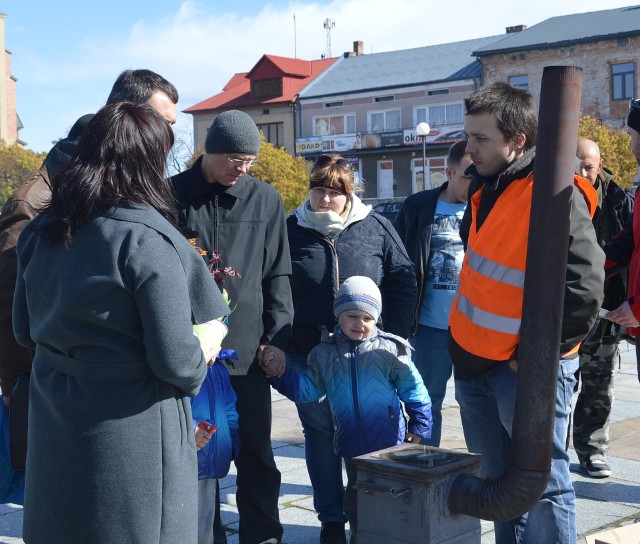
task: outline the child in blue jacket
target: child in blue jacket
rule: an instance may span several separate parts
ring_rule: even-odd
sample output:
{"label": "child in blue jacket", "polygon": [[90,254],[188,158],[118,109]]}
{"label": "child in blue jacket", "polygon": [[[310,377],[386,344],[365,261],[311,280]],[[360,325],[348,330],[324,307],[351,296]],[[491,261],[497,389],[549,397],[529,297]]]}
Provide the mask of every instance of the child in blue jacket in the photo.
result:
{"label": "child in blue jacket", "polygon": [[301,373],[292,365],[277,365],[266,348],[262,366],[272,385],[291,400],[301,403],[315,401],[326,395],[330,405],[336,429],[334,446],[337,455],[344,457],[348,478],[344,502],[344,509],[350,524],[351,534],[355,534],[357,522],[356,515],[355,469],[351,458],[403,443],[408,430],[400,400],[409,416],[408,431],[423,438],[430,438],[432,421],[430,398],[419,373],[411,360],[411,347],[406,340],[376,328],[376,324],[381,312],[381,293],[370,277],[352,276],[346,280],[337,292],[333,311],[339,322],[332,335],[323,334],[322,342],[312,349],[308,358],[308,367]]}
{"label": "child in blue jacket", "polygon": [[[197,448],[198,474],[198,544],[214,544],[214,523],[217,504],[220,498],[216,496],[217,480],[227,475],[232,459],[236,459],[239,450],[238,417],[236,406],[237,397],[231,385],[229,371],[218,360],[225,355],[222,351],[213,365],[209,368],[205,379],[198,394],[191,399],[193,423]],[[211,431],[207,432],[204,427],[208,427]]]}

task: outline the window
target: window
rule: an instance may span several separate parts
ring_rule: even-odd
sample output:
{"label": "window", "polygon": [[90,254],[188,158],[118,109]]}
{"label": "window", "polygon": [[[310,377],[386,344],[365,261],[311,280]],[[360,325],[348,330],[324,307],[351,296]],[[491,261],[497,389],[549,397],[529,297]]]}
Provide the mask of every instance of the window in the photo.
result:
{"label": "window", "polygon": [[393,95],[389,95],[387,96],[375,97],[374,100],[375,102],[379,102],[394,101],[394,97]]}
{"label": "window", "polygon": [[313,118],[313,132],[314,136],[321,136],[343,134],[352,134],[356,133],[356,119],[355,114],[347,114],[343,115],[328,115],[316,117]]}
{"label": "window", "polygon": [[369,132],[382,132],[386,131],[397,130],[401,128],[401,113],[400,109],[393,110],[369,112],[368,116],[369,128]]}
{"label": "window", "polygon": [[424,190],[441,186],[446,180],[446,157],[436,157],[434,158],[427,158],[424,166],[421,158],[413,160],[413,193]]}
{"label": "window", "polygon": [[635,89],[634,74],[634,65],[633,61],[628,63],[614,64],[611,67],[612,100],[617,100],[633,98]]}
{"label": "window", "polygon": [[252,98],[267,98],[281,96],[282,94],[282,78],[273,78],[275,79],[260,80],[252,81]]}
{"label": "window", "polygon": [[339,101],[335,102],[328,102],[324,104],[325,109],[326,108],[343,106],[343,102],[342,101]]}
{"label": "window", "polygon": [[436,90],[428,91],[428,96],[432,96],[439,95],[449,94],[449,89],[438,89],[440,90]]}
{"label": "window", "polygon": [[276,147],[284,147],[284,125],[283,121],[278,123],[273,123],[257,124],[257,128],[262,132],[264,136],[266,141]]}
{"label": "window", "polygon": [[509,84],[514,87],[520,89],[528,91],[528,75],[520,75],[516,76],[509,76]]}
{"label": "window", "polygon": [[448,104],[420,107],[415,109],[415,124],[422,122],[426,122],[432,127],[451,125],[462,125],[464,121],[463,118],[463,107],[462,103],[456,103],[452,104]]}

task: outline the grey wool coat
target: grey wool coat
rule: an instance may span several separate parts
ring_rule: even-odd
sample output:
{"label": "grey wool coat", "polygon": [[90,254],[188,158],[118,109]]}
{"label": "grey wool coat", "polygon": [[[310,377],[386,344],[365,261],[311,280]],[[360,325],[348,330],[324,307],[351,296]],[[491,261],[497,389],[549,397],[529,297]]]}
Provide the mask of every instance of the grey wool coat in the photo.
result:
{"label": "grey wool coat", "polygon": [[[203,322],[224,315],[229,311],[202,258],[176,230],[153,209],[137,205],[122,205],[94,218],[75,235],[68,250],[62,243],[51,243],[29,227],[21,234],[17,247],[19,267],[13,311],[15,335],[19,343],[35,349],[30,389],[30,405],[23,536],[27,544],[197,543],[197,476],[196,455],[189,397],[197,393],[207,368],[198,341],[192,332],[192,322]],[[41,215],[30,226],[42,226],[47,216]]]}

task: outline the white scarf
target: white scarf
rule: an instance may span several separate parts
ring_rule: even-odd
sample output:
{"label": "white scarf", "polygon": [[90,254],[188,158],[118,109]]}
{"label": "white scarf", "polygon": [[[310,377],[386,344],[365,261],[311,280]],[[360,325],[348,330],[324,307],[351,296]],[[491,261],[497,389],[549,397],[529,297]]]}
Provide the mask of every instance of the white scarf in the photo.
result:
{"label": "white scarf", "polygon": [[372,208],[370,205],[366,205],[353,193],[348,197],[347,206],[348,211],[345,217],[333,211],[325,212],[314,212],[311,208],[309,199],[305,200],[294,213],[300,226],[304,228],[310,228],[320,233],[329,238],[332,238],[347,226],[363,219],[369,214]]}

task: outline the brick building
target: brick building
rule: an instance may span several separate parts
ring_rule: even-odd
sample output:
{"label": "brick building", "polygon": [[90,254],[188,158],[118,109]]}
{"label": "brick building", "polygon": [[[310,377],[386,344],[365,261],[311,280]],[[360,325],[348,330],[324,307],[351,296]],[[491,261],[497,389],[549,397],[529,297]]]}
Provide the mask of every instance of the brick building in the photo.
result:
{"label": "brick building", "polygon": [[22,126],[16,110],[16,79],[11,73],[11,52],[5,49],[5,14],[0,12],[0,44],[2,55],[0,55],[0,139],[8,144],[17,143],[24,146],[26,144],[19,139],[19,131]]}
{"label": "brick building", "polygon": [[638,64],[640,57],[640,5],[600,11],[554,17],[528,28],[521,26],[507,29],[508,34],[505,38],[475,50],[474,54],[481,63],[483,84],[499,81],[504,81],[529,90],[538,102],[542,74],[544,66],[557,65],[580,66],[584,71],[582,102],[582,113],[595,117],[615,128],[623,128],[628,112],[629,99],[638,95]]}

